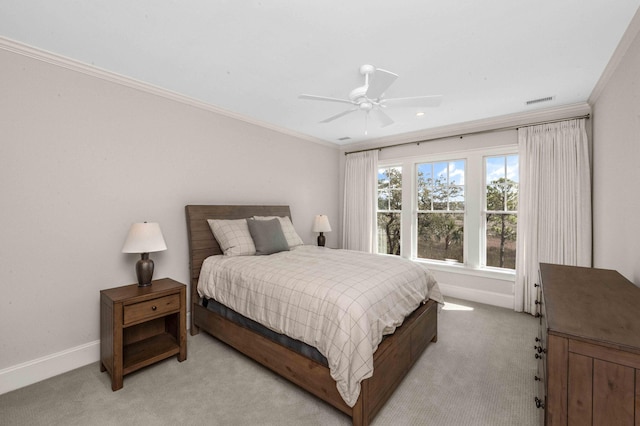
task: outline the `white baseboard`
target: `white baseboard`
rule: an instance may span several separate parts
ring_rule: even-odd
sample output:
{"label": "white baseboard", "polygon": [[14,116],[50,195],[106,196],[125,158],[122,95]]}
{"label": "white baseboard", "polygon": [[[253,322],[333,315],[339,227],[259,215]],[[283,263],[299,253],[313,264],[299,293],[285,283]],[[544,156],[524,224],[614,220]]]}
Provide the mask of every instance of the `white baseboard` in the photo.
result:
{"label": "white baseboard", "polygon": [[[0,370],[0,395],[38,382],[101,360],[100,359],[100,340],[96,340],[85,344],[36,359]],[[190,328],[190,312],[187,315],[187,333]]]}
{"label": "white baseboard", "polygon": [[439,283],[438,284],[443,295],[491,305],[510,309],[514,309],[514,296],[506,294],[498,293],[451,285]]}
{"label": "white baseboard", "polygon": [[0,371],[0,395],[72,370],[97,361],[100,359],[100,341],[98,340],[72,348],[4,369]]}

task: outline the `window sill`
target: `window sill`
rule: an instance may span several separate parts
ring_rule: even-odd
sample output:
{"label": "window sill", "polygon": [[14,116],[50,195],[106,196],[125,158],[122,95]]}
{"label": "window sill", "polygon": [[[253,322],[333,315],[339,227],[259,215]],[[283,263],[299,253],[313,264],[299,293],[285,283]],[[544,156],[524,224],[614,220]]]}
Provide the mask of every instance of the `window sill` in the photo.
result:
{"label": "window sill", "polygon": [[415,262],[426,266],[431,270],[476,276],[512,282],[515,282],[515,270],[504,270],[497,268],[474,268],[458,263],[451,263],[443,261],[428,261],[423,259],[413,258],[411,260]]}

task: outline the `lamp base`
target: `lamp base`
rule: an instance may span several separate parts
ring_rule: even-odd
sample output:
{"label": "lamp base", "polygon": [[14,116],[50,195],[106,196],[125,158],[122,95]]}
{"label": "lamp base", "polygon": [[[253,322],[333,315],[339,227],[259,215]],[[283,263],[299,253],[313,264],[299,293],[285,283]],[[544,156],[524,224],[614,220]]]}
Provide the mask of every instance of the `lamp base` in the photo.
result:
{"label": "lamp base", "polygon": [[320,246],[324,247],[326,239],[322,232],[321,231],[317,239],[317,245]]}
{"label": "lamp base", "polygon": [[154,268],[154,262],[150,259],[148,253],[142,253],[141,258],[136,264],[136,273],[138,281],[138,286],[143,287],[150,286],[151,284]]}

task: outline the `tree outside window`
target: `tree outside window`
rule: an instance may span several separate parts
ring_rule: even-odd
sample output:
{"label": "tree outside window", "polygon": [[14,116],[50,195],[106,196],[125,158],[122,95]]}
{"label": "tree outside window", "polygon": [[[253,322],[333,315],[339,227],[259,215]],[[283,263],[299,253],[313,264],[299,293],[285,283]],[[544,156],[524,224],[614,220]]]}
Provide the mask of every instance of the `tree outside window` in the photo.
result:
{"label": "tree outside window", "polygon": [[486,266],[515,269],[517,226],[518,187],[519,178],[518,155],[487,157],[485,162],[486,204],[485,216],[486,222],[485,244],[486,248]]}
{"label": "tree outside window", "polygon": [[400,255],[400,248],[402,197],[402,167],[387,167],[378,170],[378,203],[377,218],[378,240],[378,253],[383,253],[396,255]]}
{"label": "tree outside window", "polygon": [[465,160],[460,160],[417,164],[417,258],[463,262],[464,220],[465,199],[464,194]]}

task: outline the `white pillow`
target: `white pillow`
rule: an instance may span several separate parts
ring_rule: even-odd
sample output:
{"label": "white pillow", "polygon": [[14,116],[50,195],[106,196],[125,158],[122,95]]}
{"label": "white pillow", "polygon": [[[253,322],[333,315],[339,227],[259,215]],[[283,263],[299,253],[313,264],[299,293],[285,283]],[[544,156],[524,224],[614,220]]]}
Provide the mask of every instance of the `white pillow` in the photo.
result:
{"label": "white pillow", "polygon": [[230,220],[223,220],[207,219],[209,225],[224,254],[228,256],[232,256],[255,255],[256,249],[247,224],[246,219]]}
{"label": "white pillow", "polygon": [[[283,217],[277,217],[279,219],[282,229],[288,244],[290,248],[304,244],[302,240],[297,233],[288,215]],[[256,220],[270,220],[276,218],[275,216],[254,216],[253,218]]]}

